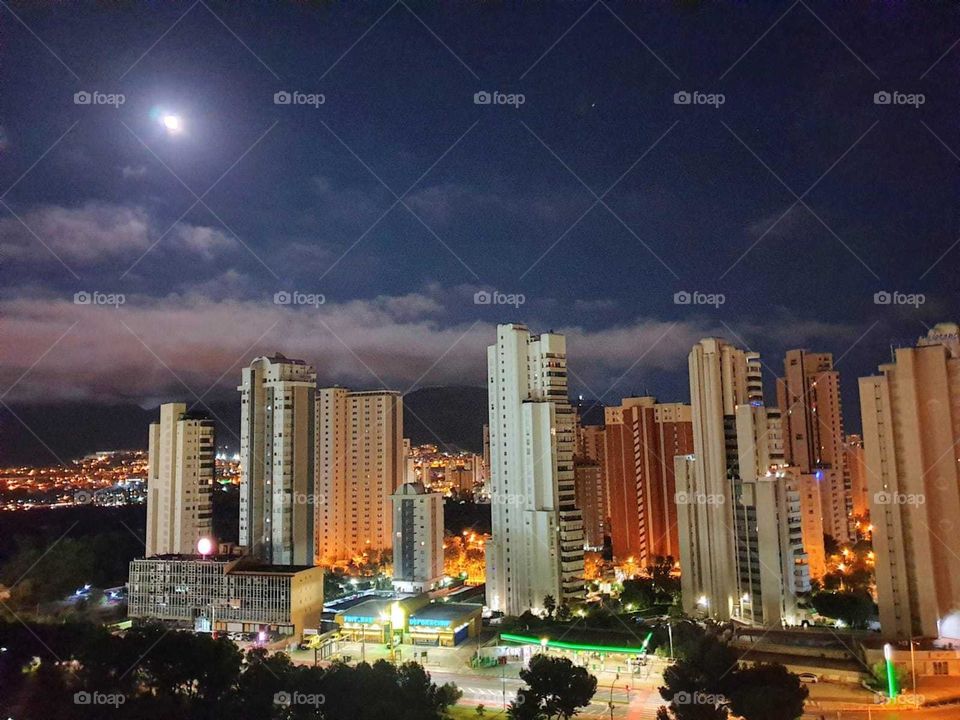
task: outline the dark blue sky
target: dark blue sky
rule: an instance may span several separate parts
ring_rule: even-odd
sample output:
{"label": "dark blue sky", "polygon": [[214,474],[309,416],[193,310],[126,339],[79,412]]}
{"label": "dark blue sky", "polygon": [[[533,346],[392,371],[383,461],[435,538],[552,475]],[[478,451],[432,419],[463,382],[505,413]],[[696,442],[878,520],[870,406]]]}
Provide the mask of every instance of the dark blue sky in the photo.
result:
{"label": "dark blue sky", "polygon": [[[165,398],[230,398],[244,361],[277,349],[316,363],[322,381],[365,387],[484,382],[485,347],[497,321],[526,321],[534,329],[567,331],[574,390],[609,401],[645,388],[665,399],[687,399],[685,355],[699,336],[716,333],[764,353],[769,397],[786,347],[805,346],[841,355],[847,417],[858,426],[855,379],[888,358],[890,343],[913,339],[938,320],[957,319],[958,200],[960,9],[950,3],[465,3],[235,4],[195,3],[33,7],[23,2],[0,8],[4,26],[0,94],[0,387],[8,404],[78,400],[149,404]],[[483,288],[524,295],[522,307],[475,305],[474,293]],[[123,294],[122,307],[76,305],[75,292]],[[281,291],[323,294],[321,307],[274,304]],[[675,304],[677,291],[723,294],[722,306]],[[924,294],[923,305],[876,305],[878,291]],[[74,104],[79,91],[123,94],[121,106]],[[280,91],[323,94],[322,106],[274,104]],[[520,106],[475,104],[477,91],[523,94]],[[675,92],[722,94],[722,105],[674,103]],[[157,115],[177,114],[184,130],[171,135]],[[876,104],[877,92],[899,93],[891,104]]]}

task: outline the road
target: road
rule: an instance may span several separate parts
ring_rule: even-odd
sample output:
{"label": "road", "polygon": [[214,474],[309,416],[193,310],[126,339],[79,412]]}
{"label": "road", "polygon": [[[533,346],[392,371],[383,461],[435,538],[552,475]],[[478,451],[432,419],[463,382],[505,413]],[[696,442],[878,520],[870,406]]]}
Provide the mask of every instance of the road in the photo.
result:
{"label": "road", "polygon": [[[474,669],[467,664],[472,650],[463,647],[455,649],[430,648],[426,668],[436,683],[454,682],[463,694],[460,704],[470,706],[482,704],[493,715],[513,700],[523,683],[518,677],[519,665],[514,662],[503,668]],[[826,682],[808,685],[810,694],[803,720],[918,720],[959,720],[960,707],[923,708],[886,707],[872,703],[872,694],[858,686]],[[641,720],[655,720],[657,709],[665,704],[657,689],[662,683],[663,662],[653,659],[649,674],[644,677],[606,671],[593,671],[598,677],[598,688],[591,705],[579,714],[583,717]],[[342,651],[357,662],[363,654],[369,662],[389,655],[384,646],[369,644],[363,649],[357,643],[343,643]],[[312,664],[313,652],[293,652],[295,662]],[[405,648],[403,660],[414,659],[414,649]],[[613,714],[608,706],[612,700]]]}

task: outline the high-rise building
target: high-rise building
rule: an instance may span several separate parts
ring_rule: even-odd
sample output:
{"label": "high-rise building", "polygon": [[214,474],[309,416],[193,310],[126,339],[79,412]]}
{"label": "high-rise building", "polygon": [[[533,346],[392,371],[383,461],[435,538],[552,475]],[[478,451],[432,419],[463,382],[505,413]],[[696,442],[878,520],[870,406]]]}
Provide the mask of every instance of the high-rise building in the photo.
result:
{"label": "high-rise building", "polygon": [[580,425],[578,422],[577,429],[577,455],[597,464],[602,468],[604,467],[605,433],[605,428],[602,426],[596,426]]}
{"label": "high-rise building", "polygon": [[796,516],[799,520],[800,537],[807,560],[810,580],[820,580],[826,573],[826,554],[824,540],[822,505],[820,496],[821,484],[815,475],[802,473],[795,467],[787,466],[784,474],[791,500],[795,504]]}
{"label": "high-rise building", "polygon": [[960,606],[960,451],[960,330],[955,323],[940,323],[915,346],[895,349],[892,362],[879,366],[879,375],[859,379],[867,482],[869,491],[881,633],[892,638],[939,637],[941,620]]}
{"label": "high-rise building", "polygon": [[724,620],[735,618],[769,627],[796,620],[795,592],[809,590],[809,568],[800,540],[799,497],[792,496],[785,478],[780,412],[764,407],[759,354],[734,348],[723,340],[708,338],[695,345],[689,357],[694,454],[675,458],[682,592],[685,612]]}
{"label": "high-rise building", "polygon": [[840,394],[840,376],[833,366],[833,358],[831,353],[813,353],[800,349],[787,351],[784,362],[784,377],[777,381],[777,396],[784,427],[784,457],[787,464],[798,468],[802,473],[814,475],[819,480],[824,532],[843,544],[852,540],[852,517],[853,513],[849,474],[844,461],[844,436]]}
{"label": "high-rise building", "polygon": [[583,521],[576,504],[573,460],[575,445],[575,418],[568,397],[565,336],[549,333],[533,336],[523,324],[498,325],[496,344],[488,347],[488,359],[492,537],[486,547],[487,605],[494,610],[517,615],[529,609],[540,610],[547,595],[559,602],[583,597]]}
{"label": "high-rise building", "polygon": [[679,558],[674,457],[693,453],[693,435],[690,406],[679,403],[659,403],[652,396],[624,398],[620,406],[605,407],[605,473],[610,511],[610,531],[614,555],[622,561],[631,557],[642,567],[652,564],[657,556]]}
{"label": "high-rise building", "polygon": [[851,434],[846,436],[844,446],[845,466],[849,474],[853,516],[860,518],[869,518],[869,497],[867,483],[867,472],[865,462],[863,442],[860,435]]}
{"label": "high-rise building", "polygon": [[407,482],[399,486],[391,496],[393,519],[393,587],[399,592],[428,592],[440,586],[444,574],[443,537],[444,528],[443,517],[443,498],[441,494],[428,492],[421,482]]}
{"label": "high-rise building", "polygon": [[318,390],[316,405],[316,448],[317,490],[322,501],[317,504],[316,531],[316,564],[328,565],[389,550],[393,547],[390,496],[404,480],[407,469],[404,452],[403,431],[403,401],[400,392],[387,390],[355,391],[335,387]]}
{"label": "high-rise building", "polygon": [[584,546],[591,548],[603,548],[606,533],[606,495],[603,479],[602,469],[600,465],[588,459],[575,457],[574,464],[576,503],[582,515],[584,532]]}
{"label": "high-rise building", "polygon": [[278,353],[271,357],[259,357],[242,371],[241,396],[240,473],[240,541],[251,555],[273,565],[309,565],[313,563],[314,509],[317,500],[314,487],[314,401],[316,389],[316,374],[314,368],[300,360],[289,359]]}
{"label": "high-rise building", "polygon": [[188,413],[184,403],[161,404],[159,422],[151,423],[149,430],[147,497],[146,556],[193,553],[198,538],[210,536],[212,530],[212,495],[215,472],[215,430],[213,421],[201,413]]}

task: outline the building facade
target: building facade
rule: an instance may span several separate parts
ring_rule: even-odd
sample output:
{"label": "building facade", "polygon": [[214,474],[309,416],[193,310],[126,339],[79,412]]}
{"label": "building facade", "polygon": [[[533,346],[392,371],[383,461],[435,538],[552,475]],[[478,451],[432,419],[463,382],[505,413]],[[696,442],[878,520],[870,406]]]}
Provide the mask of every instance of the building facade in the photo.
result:
{"label": "building facade", "polygon": [[533,335],[521,324],[498,325],[496,344],[488,347],[488,372],[492,537],[486,547],[487,604],[493,610],[518,615],[527,610],[542,610],[544,597],[552,596],[558,603],[583,596],[583,520],[576,504],[574,468],[575,416],[568,399],[565,336],[555,334]]}
{"label": "building facade", "polygon": [[603,479],[602,467],[595,462],[582,458],[574,458],[574,465],[576,504],[582,515],[584,532],[584,545],[589,548],[596,549],[602,549],[607,531],[606,514],[606,494]]}
{"label": "building facade", "polygon": [[689,360],[694,454],[675,458],[682,593],[685,613],[725,620],[733,618],[772,627],[797,619],[794,592],[809,589],[809,571],[802,545],[797,545],[799,498],[791,496],[784,472],[782,427],[779,411],[764,407],[759,354],[738,349],[722,340],[708,337],[693,347]]}
{"label": "building facade", "polygon": [[632,557],[642,568],[652,564],[656,556],[679,559],[679,537],[677,528],[676,493],[674,457],[693,453],[693,432],[690,405],[678,403],[659,403],[652,396],[625,398],[619,406],[605,408],[605,447],[604,454],[610,511],[610,531],[614,555],[622,561]]}
{"label": "building facade", "polygon": [[252,633],[267,631],[281,635],[302,636],[305,629],[318,629],[323,607],[323,570],[310,566],[266,566],[247,556],[238,558],[224,557],[203,558],[186,555],[166,555],[153,558],[133,560],[130,565],[129,578],[128,615],[131,619],[155,620],[201,631],[218,631]]}
{"label": "building facade", "polygon": [[212,495],[215,478],[215,429],[213,421],[203,414],[187,412],[187,406],[182,403],[161,404],[159,422],[151,423],[149,430],[147,491],[146,556],[193,553],[198,539],[212,535]]}
{"label": "building facade", "polygon": [[341,563],[365,554],[372,555],[393,548],[390,496],[401,484],[407,471],[403,434],[403,402],[401,394],[395,391],[353,391],[336,387],[318,390],[316,404],[316,447],[317,489],[320,500],[316,506],[316,563],[326,565]]}
{"label": "building facade", "polygon": [[399,592],[427,592],[440,587],[444,574],[443,536],[444,532],[443,511],[443,498],[441,494],[428,492],[420,481],[401,484],[391,496],[393,519],[393,587]]}
{"label": "building facade", "polygon": [[942,621],[960,606],[960,453],[956,450],[960,442],[960,331],[955,323],[941,323],[919,340],[916,347],[896,348],[892,362],[880,366],[877,376],[859,378],[866,472],[870,503],[877,589],[882,634],[889,638],[905,639],[917,636],[932,638],[940,636]]}
{"label": "building facade", "polygon": [[851,481],[845,461],[843,421],[840,394],[840,376],[833,366],[833,358],[831,353],[812,353],[801,348],[787,351],[784,361],[784,377],[777,381],[777,395],[784,426],[784,456],[787,464],[799,468],[802,473],[814,475],[820,483],[820,491],[824,532],[840,543],[848,543],[853,539]]}
{"label": "building facade", "polygon": [[316,373],[309,364],[278,355],[258,358],[242,371],[241,396],[240,470],[240,540],[250,554],[267,563],[279,565],[308,565],[313,563],[315,489],[314,484],[314,401],[316,390]]}
{"label": "building facade", "polygon": [[851,434],[846,436],[844,446],[845,464],[850,478],[852,509],[855,518],[869,518],[869,498],[863,441],[861,435]]}

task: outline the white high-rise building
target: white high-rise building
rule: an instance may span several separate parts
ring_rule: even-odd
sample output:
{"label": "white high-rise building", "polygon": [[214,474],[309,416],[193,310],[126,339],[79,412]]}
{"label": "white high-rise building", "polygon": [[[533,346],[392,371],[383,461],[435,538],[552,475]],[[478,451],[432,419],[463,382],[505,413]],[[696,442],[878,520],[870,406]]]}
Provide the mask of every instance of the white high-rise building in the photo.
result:
{"label": "white high-rise building", "polygon": [[583,596],[583,521],[576,504],[573,459],[575,447],[575,412],[568,400],[565,336],[554,334],[533,335],[521,324],[498,325],[496,344],[488,347],[489,403],[489,430],[491,489],[492,538],[486,545],[487,604],[493,610],[518,615],[529,609],[540,610],[547,595],[559,602]]}
{"label": "white high-rise building", "polygon": [[314,489],[314,437],[316,374],[314,368],[301,360],[296,360],[277,355],[258,358],[242,371],[241,396],[240,468],[241,474],[240,519],[240,540],[250,554],[271,565],[313,565],[314,511],[317,500]]}
{"label": "white high-rise building", "polygon": [[393,508],[393,587],[400,592],[427,592],[440,586],[444,573],[443,540],[444,525],[443,516],[443,496],[439,493],[428,492],[420,481],[402,483],[391,496]]}
{"label": "white high-rise building", "polygon": [[331,565],[366,554],[371,555],[393,547],[390,496],[403,481],[406,470],[403,430],[403,400],[399,391],[352,391],[337,387],[318,390],[316,402],[316,474],[319,499],[316,508],[316,564]]}
{"label": "white high-rise building", "polygon": [[677,457],[675,463],[683,604],[685,612],[726,620],[734,617],[758,624],[775,626],[795,619],[795,593],[810,589],[806,556],[799,541],[800,499],[787,480],[783,467],[783,444],[779,411],[764,407],[759,354],[738,349],[723,340],[708,338],[695,345],[689,358],[694,454]]}
{"label": "white high-rise building", "polygon": [[184,403],[161,404],[159,422],[151,423],[149,432],[147,503],[146,556],[193,554],[198,538],[211,536],[212,528],[212,506],[211,501],[215,472],[215,430],[213,421],[200,413],[188,413]]}

